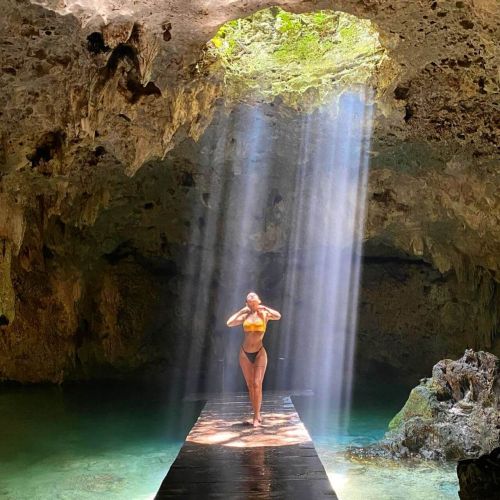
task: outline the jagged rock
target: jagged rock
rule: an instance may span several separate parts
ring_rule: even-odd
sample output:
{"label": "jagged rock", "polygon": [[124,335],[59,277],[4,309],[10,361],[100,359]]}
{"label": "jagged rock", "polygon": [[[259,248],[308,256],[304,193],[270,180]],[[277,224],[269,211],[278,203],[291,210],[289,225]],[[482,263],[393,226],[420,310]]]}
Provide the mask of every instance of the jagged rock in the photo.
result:
{"label": "jagged rock", "polygon": [[457,473],[460,485],[459,496],[461,500],[497,500],[500,492],[500,447],[496,447],[490,454],[483,455],[476,459],[470,459],[460,460],[457,465]]}
{"label": "jagged rock", "polygon": [[[201,146],[203,133],[214,134],[209,128],[218,102],[224,94],[223,75],[215,65],[204,66],[205,46],[222,24],[273,4],[296,13],[333,8],[330,1],[279,0],[275,2],[214,0],[203,4],[178,0],[104,0],[97,2],[49,0],[3,0],[0,21],[0,255],[0,379],[28,381],[54,381],[116,369],[120,374],[171,356],[170,343],[148,353],[131,348],[161,337],[158,317],[151,329],[146,317],[137,316],[133,334],[124,322],[109,323],[112,309],[122,311],[140,304],[143,296],[161,297],[162,287],[168,288],[174,304],[179,283],[158,284],[151,269],[161,260],[179,266],[187,245],[188,225],[202,224],[201,220],[186,220],[188,198],[193,207],[201,196],[209,195],[209,181],[193,186],[189,179],[209,179],[211,170]],[[499,306],[500,239],[496,110],[498,65],[496,54],[500,14],[494,1],[482,0],[411,2],[402,10],[396,2],[338,0],[334,8],[374,23],[388,55],[380,72],[370,152],[365,241],[379,257],[394,259],[378,274],[381,279],[363,292],[360,337],[367,367],[377,363],[410,377],[441,353],[460,353],[467,344],[500,354],[500,340],[495,336]],[[272,253],[282,264],[280,251],[289,221],[291,192],[278,186],[282,199],[280,212],[255,239],[264,256]],[[132,279],[146,288],[95,308],[106,275],[111,272],[120,290]],[[294,159],[284,155],[274,163],[274,177],[284,176]],[[301,129],[287,122],[292,145]],[[288,110],[282,107],[276,116],[279,121],[288,121]],[[130,259],[135,261],[134,276],[126,274]],[[93,325],[105,325],[102,332],[91,331]]]}
{"label": "jagged rock", "polygon": [[364,448],[349,447],[348,454],[355,456],[379,456],[399,458],[413,458],[453,460],[476,457],[491,450],[500,444],[500,360],[490,353],[467,349],[462,358],[455,361],[449,359],[441,360],[434,366],[431,378],[422,379],[420,385],[414,388],[404,406],[389,424],[389,430],[380,442]]}

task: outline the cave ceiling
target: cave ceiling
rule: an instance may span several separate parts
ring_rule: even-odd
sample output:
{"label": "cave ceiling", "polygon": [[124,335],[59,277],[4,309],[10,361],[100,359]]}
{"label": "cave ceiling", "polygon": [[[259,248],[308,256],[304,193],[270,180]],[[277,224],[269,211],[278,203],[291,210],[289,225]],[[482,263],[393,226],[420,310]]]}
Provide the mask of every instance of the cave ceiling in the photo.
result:
{"label": "cave ceiling", "polygon": [[[380,42],[388,55],[378,69],[372,144],[372,206],[368,236],[380,237],[417,254],[425,251],[444,270],[452,261],[441,256],[441,247],[447,246],[457,259],[467,255],[475,263],[497,272],[499,243],[498,204],[498,60],[499,10],[494,0],[396,2],[375,0],[326,2],[318,1],[202,1],[96,2],[51,0],[34,2],[3,0],[2,35],[0,166],[4,187],[0,200],[4,215],[0,221],[0,234],[18,253],[27,224],[27,210],[35,209],[32,192],[43,193],[46,215],[72,211],[74,225],[91,224],[113,194],[113,175],[120,170],[131,177],[147,162],[164,158],[184,139],[200,140],[225,89],[220,69],[200,64],[206,46],[224,23],[275,5],[292,12],[315,12],[329,8],[370,21],[379,34]],[[71,208],[71,192],[86,192],[95,205],[83,212]],[[109,172],[109,185],[86,189],[81,180],[106,177]],[[437,235],[453,225],[452,236],[436,242]],[[410,224],[404,210],[420,214]],[[400,225],[406,234],[396,234]],[[433,224],[433,236],[426,230]]]}

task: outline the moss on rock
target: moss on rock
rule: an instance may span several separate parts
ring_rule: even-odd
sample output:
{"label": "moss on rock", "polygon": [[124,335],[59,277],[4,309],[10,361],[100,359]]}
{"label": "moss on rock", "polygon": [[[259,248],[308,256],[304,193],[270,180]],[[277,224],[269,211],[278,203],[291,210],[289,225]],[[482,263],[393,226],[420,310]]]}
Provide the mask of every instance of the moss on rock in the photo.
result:
{"label": "moss on rock", "polygon": [[228,97],[236,100],[252,95],[269,101],[280,95],[287,104],[293,107],[314,108],[349,86],[367,84],[385,52],[379,42],[378,34],[369,21],[341,12],[323,11],[307,14],[294,14],[278,8],[271,8],[260,11],[249,17],[231,21],[222,26],[211,42],[209,50],[224,66]]}
{"label": "moss on rock", "polygon": [[412,390],[407,401],[403,407],[392,419],[389,424],[389,430],[394,430],[399,428],[401,424],[413,417],[420,417],[424,419],[432,419],[434,415],[433,407],[437,401],[434,389],[430,383],[425,383],[425,385],[420,385],[412,389]]}

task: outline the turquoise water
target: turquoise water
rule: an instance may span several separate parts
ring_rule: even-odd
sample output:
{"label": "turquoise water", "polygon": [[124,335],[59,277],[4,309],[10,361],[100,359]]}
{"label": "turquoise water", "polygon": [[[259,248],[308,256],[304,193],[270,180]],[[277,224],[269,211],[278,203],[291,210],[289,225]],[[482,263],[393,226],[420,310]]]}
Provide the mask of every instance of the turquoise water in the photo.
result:
{"label": "turquoise water", "polygon": [[[163,389],[125,386],[100,386],[36,387],[0,387],[0,498],[8,500],[82,499],[152,499],[202,408],[202,403],[169,403]],[[400,407],[408,394],[407,390],[382,399],[373,392],[356,398],[347,429],[336,427],[332,416],[330,427],[320,429],[314,414],[315,398],[292,398],[310,433],[340,500],[429,500],[458,499],[455,465],[441,466],[431,463],[409,466],[394,462],[351,462],[343,457],[342,451],[347,444],[362,445],[381,438],[389,420]]]}
{"label": "turquoise water", "polygon": [[440,464],[429,461],[415,461],[411,462],[377,459],[360,459],[350,460],[345,457],[343,452],[346,446],[362,446],[373,443],[382,438],[392,417],[401,409],[409,394],[409,388],[377,385],[371,389],[366,388],[356,393],[351,413],[346,425],[342,426],[338,424],[335,415],[330,415],[329,422],[326,426],[320,424],[315,413],[318,404],[313,397],[292,397],[293,401],[314,442],[317,451],[338,497],[343,500],[457,500],[459,487],[456,471],[456,463]]}
{"label": "turquoise water", "polygon": [[201,409],[200,403],[168,404],[161,390],[149,390],[143,387],[53,387],[17,388],[0,389],[0,498],[9,500],[62,499],[81,500],[100,499],[148,499],[153,498]]}

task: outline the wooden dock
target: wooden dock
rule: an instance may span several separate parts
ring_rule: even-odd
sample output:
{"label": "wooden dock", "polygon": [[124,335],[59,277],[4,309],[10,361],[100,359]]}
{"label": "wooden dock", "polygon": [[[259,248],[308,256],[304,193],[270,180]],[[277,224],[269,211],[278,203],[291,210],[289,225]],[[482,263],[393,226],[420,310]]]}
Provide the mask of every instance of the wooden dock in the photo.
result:
{"label": "wooden dock", "polygon": [[256,428],[252,426],[252,409],[246,393],[234,393],[230,395],[214,397],[208,400],[179,453],[163,481],[155,499],[182,498],[266,499],[270,498],[314,500],[320,498],[337,499],[323,466],[317,454],[309,434],[301,421],[288,393],[264,392],[261,412],[263,420],[262,425]]}

